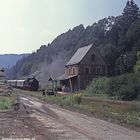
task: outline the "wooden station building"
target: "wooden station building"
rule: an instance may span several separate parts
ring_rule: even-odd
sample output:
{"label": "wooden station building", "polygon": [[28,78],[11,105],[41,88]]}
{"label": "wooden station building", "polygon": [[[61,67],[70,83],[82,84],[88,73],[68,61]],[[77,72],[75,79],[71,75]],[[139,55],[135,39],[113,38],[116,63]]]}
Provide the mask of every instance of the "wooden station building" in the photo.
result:
{"label": "wooden station building", "polygon": [[85,89],[91,82],[92,80],[97,78],[103,76],[107,75],[107,65],[104,60],[100,53],[99,49],[91,44],[91,45],[83,47],[78,49],[69,61],[65,66],[65,73],[57,78],[57,79],[55,80],[60,81],[61,86],[63,87],[65,91],[70,92],[72,92]]}

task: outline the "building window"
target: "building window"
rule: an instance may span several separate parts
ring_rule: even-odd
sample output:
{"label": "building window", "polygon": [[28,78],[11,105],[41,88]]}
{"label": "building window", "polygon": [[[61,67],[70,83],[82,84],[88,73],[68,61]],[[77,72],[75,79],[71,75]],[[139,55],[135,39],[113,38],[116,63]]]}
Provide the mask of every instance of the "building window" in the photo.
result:
{"label": "building window", "polygon": [[71,75],[71,68],[68,69],[68,74]]}
{"label": "building window", "polygon": [[73,75],[75,75],[75,68],[73,68]]}
{"label": "building window", "polygon": [[85,74],[90,74],[90,68],[89,67],[85,67]]}
{"label": "building window", "polygon": [[95,54],[91,55],[91,62],[95,62],[95,55],[93,55]]}
{"label": "building window", "polygon": [[96,74],[98,75],[102,74],[102,68],[100,67],[96,67]]}

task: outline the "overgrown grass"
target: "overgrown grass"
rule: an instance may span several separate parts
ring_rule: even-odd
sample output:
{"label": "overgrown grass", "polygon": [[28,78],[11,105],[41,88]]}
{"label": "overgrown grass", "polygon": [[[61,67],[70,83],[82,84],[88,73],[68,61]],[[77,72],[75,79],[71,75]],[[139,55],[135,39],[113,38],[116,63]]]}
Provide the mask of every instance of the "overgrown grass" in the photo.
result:
{"label": "overgrown grass", "polygon": [[136,126],[140,127],[140,106],[134,103],[128,103],[122,102],[124,103],[118,102],[119,103],[113,102],[106,102],[105,100],[101,101],[100,102],[95,100],[91,101],[87,101],[83,100],[81,104],[78,108],[81,110],[86,111],[86,112],[91,114],[97,117],[102,118],[109,120],[116,121],[120,123],[122,123]]}
{"label": "overgrown grass", "polygon": [[10,109],[11,104],[11,100],[5,97],[1,99],[0,100],[0,109],[3,110]]}
{"label": "overgrown grass", "polygon": [[0,110],[8,110],[13,106],[11,105],[15,102],[16,96],[14,92],[11,96],[5,97],[0,97]]}
{"label": "overgrown grass", "polygon": [[57,95],[59,96],[54,96],[40,97],[39,98],[50,103],[54,103],[62,107],[66,106],[70,106],[71,107],[75,104],[80,104],[82,99],[81,96],[82,98],[82,94],[80,93],[78,93],[76,94],[64,96],[61,96]]}

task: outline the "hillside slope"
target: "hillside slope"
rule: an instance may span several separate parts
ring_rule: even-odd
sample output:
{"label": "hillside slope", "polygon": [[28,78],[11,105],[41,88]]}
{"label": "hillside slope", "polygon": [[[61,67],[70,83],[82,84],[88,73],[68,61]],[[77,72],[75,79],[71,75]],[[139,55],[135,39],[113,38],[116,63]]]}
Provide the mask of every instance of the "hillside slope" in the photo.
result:
{"label": "hillside slope", "polygon": [[133,71],[133,67],[137,61],[136,56],[137,52],[140,51],[140,14],[138,6],[132,1],[128,1],[124,9],[122,14],[116,17],[110,17],[102,19],[92,25],[85,28],[82,24],[60,35],[50,44],[46,45],[42,45],[38,50],[27,57],[22,59],[16,63],[16,65],[10,70],[10,74],[11,78],[16,78],[28,76],[33,74],[37,76],[37,78],[41,81],[42,85],[45,85],[47,81],[49,76],[53,76],[54,77],[58,76],[63,73],[65,64],[70,58],[78,48],[93,43],[95,47],[98,47],[101,51],[102,54],[105,58],[109,66],[110,70],[110,74],[113,75],[120,74]]}

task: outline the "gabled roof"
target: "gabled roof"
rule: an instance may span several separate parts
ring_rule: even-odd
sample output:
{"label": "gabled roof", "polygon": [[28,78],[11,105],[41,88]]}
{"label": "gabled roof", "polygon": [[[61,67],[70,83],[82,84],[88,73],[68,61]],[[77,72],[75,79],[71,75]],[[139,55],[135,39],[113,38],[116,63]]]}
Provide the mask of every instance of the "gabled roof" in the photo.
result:
{"label": "gabled roof", "polygon": [[66,66],[71,65],[78,64],[80,61],[81,63],[81,61],[88,52],[93,45],[93,44],[86,46],[78,49],[76,52],[66,65]]}
{"label": "gabled roof", "polygon": [[56,78],[57,81],[61,81],[70,79],[76,77],[78,75],[66,75],[64,74]]}

